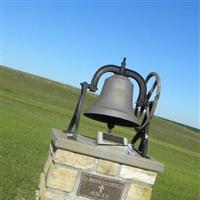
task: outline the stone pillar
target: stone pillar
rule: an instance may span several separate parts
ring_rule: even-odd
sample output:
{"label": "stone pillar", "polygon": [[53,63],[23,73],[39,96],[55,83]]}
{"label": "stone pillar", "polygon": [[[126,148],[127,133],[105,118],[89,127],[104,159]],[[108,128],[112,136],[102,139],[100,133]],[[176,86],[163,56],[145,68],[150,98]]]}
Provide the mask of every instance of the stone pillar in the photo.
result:
{"label": "stone pillar", "polygon": [[146,159],[137,154],[135,155],[128,155],[127,151],[127,147],[119,146],[110,146],[96,145],[95,140],[81,136],[78,136],[77,141],[68,139],[64,133],[58,130],[54,129],[52,131],[52,142],[50,146],[49,154],[40,177],[40,181],[36,195],[36,199],[45,200],[87,200],[91,199],[114,200],[150,200],[153,185],[156,179],[157,173],[158,172],[163,170],[163,165],[154,159]]}

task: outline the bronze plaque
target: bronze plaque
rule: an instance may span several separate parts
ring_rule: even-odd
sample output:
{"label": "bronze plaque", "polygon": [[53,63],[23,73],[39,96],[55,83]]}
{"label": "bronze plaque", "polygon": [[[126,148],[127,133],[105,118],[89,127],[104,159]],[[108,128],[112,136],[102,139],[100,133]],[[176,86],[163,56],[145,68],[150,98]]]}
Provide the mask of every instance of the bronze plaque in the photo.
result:
{"label": "bronze plaque", "polygon": [[118,143],[124,145],[124,138],[119,136],[116,136],[111,134],[103,133],[103,140],[112,141],[110,142]]}
{"label": "bronze plaque", "polygon": [[125,186],[125,183],[107,178],[95,175],[90,174],[88,173],[82,172],[79,187],[77,193],[77,195],[86,197],[88,198],[106,200],[120,200]]}

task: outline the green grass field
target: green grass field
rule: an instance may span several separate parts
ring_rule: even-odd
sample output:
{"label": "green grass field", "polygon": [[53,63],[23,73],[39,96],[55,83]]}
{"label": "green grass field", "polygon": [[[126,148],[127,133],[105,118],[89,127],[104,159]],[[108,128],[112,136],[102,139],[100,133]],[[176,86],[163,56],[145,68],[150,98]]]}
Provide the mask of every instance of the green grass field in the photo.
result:
{"label": "green grass field", "polygon": [[[7,200],[34,199],[35,191],[39,181],[39,177],[42,170],[49,146],[50,140],[50,132],[51,128],[63,129],[67,127],[74,110],[79,94],[79,90],[69,86],[45,79],[3,67],[0,67],[0,103],[1,113],[0,124],[1,128],[0,141],[0,159],[1,163],[0,172],[1,182],[0,189],[0,200]],[[200,200],[200,184],[200,154],[199,152],[200,134],[185,127],[159,118],[154,118],[150,130],[149,154],[165,164],[165,168],[164,172],[159,174],[156,183],[153,187],[153,192],[151,200]],[[80,133],[86,135],[95,137],[97,130],[106,130],[106,125],[88,119],[82,116],[80,125]],[[117,127],[115,130],[117,134],[124,135],[130,139],[133,134],[132,129]],[[85,103],[85,108],[95,100],[95,95],[89,94]]]}

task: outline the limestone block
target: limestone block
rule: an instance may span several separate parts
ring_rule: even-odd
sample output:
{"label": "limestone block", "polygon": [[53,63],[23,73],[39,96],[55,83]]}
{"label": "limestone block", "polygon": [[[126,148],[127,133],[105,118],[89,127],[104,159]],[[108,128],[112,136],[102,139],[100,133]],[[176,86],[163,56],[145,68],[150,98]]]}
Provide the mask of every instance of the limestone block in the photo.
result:
{"label": "limestone block", "polygon": [[150,200],[152,189],[149,187],[136,184],[131,184],[130,186],[126,200]]}
{"label": "limestone block", "polygon": [[47,190],[45,190],[44,194],[41,199],[42,200],[73,200],[67,197],[63,194],[59,193],[61,194],[57,193],[51,192]]}
{"label": "limestone block", "polygon": [[81,169],[89,169],[94,167],[96,160],[95,158],[83,155],[82,155],[75,153],[59,149],[55,152],[54,157],[54,162],[57,163],[66,165]]}
{"label": "limestone block", "polygon": [[74,195],[69,195],[71,194],[67,195],[67,194],[56,191],[55,193],[55,191],[51,191],[45,190],[43,197],[42,196],[41,200],[89,200],[88,198],[82,197],[78,197]]}
{"label": "limestone block", "polygon": [[43,173],[41,173],[40,178],[40,182],[38,186],[39,191],[38,192],[38,196],[41,197],[43,192],[44,192],[45,186],[45,174]]}
{"label": "limestone block", "polygon": [[141,182],[148,184],[149,184],[153,185],[156,179],[156,177],[157,173],[155,172],[148,171],[141,169],[136,168],[123,165],[122,166],[120,173],[120,177],[127,179],[131,179]]}
{"label": "limestone block", "polygon": [[77,171],[63,167],[54,165],[52,165],[49,170],[47,178],[47,182],[46,183],[47,187],[64,191],[69,192],[71,192],[73,189],[77,173]]}
{"label": "limestone block", "polygon": [[45,161],[44,168],[44,173],[47,174],[49,167],[52,162],[52,155],[49,153],[47,160]]}
{"label": "limestone block", "polygon": [[96,171],[100,173],[103,173],[104,174],[113,176],[116,175],[118,167],[119,167],[119,164],[112,162],[104,160],[98,160]]}
{"label": "limestone block", "polygon": [[35,200],[40,200],[39,195],[39,190],[36,190],[35,193]]}

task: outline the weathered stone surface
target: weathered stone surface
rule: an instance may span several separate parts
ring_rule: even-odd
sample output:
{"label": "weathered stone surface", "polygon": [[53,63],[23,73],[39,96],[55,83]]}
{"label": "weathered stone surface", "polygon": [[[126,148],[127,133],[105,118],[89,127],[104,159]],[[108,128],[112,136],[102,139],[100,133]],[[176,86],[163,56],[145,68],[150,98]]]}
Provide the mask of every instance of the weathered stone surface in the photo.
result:
{"label": "weathered stone surface", "polygon": [[155,172],[148,171],[136,168],[123,165],[122,166],[120,173],[120,177],[127,179],[131,179],[142,182],[144,183],[153,185],[156,179],[156,177],[157,173]]}
{"label": "weathered stone surface", "polygon": [[35,200],[40,200],[39,195],[39,190],[36,190],[35,193]]}
{"label": "weathered stone surface", "polygon": [[149,187],[135,184],[131,184],[130,186],[126,200],[150,200],[151,194],[152,189]]}
{"label": "weathered stone surface", "polygon": [[82,155],[75,153],[58,149],[55,154],[54,157],[54,162],[61,164],[67,165],[70,166],[81,169],[89,169],[94,167],[96,160],[95,158],[83,155]]}
{"label": "weathered stone surface", "polygon": [[42,196],[41,200],[89,200],[88,198],[82,197],[78,197],[74,195],[69,195],[71,194],[67,195],[67,194],[56,191],[51,191],[45,190],[43,197]]}
{"label": "weathered stone surface", "polygon": [[98,160],[96,171],[100,173],[103,173],[104,174],[113,176],[116,175],[118,167],[119,167],[119,164],[112,162],[104,160]]}
{"label": "weathered stone surface", "polygon": [[89,155],[89,156],[105,160],[108,160],[113,162],[136,167],[136,168],[140,168],[145,169],[151,171],[157,171],[155,172],[163,171],[164,167],[165,166],[161,163],[152,158],[148,159],[144,158],[136,152],[137,153],[133,156],[128,155],[126,146],[119,146],[101,145],[97,145],[96,146],[94,138],[93,140],[89,138],[81,136],[81,138],[78,134],[76,141],[67,138],[66,134],[63,134],[63,132],[56,129],[52,129],[52,134],[51,132],[52,140],[52,141],[57,149],[61,149],[66,150],[71,152],[75,152],[80,154]]}
{"label": "weathered stone surface", "polygon": [[42,200],[72,200],[69,198],[65,196],[67,195],[56,193],[54,193],[47,190],[45,190],[44,194],[41,199]]}
{"label": "weathered stone surface", "polygon": [[[68,139],[64,133],[53,129],[52,138],[52,142],[50,146],[49,155],[47,160],[45,163],[39,186],[36,195],[36,200],[88,200],[93,197],[89,196],[89,191],[93,190],[96,185],[97,187],[94,191],[96,192],[94,198],[102,198],[105,196],[98,196],[102,191],[106,194],[117,194],[110,189],[111,185],[114,185],[115,180],[120,181],[124,183],[124,189],[120,196],[121,200],[150,200],[151,194],[151,187],[154,183],[156,178],[156,171],[163,171],[163,165],[155,160],[153,159],[144,159],[137,153],[133,156],[127,155],[127,147],[96,145],[95,140],[81,136],[78,136],[76,141]],[[97,183],[92,182],[89,188],[84,187],[89,185],[86,183],[89,179],[81,178],[83,173],[92,174],[93,176],[89,181],[94,181],[94,177],[99,175],[104,178],[97,178]],[[112,184],[107,180],[105,181],[106,177],[108,179],[112,179]],[[109,192],[103,191],[106,187]],[[81,184],[78,182],[82,180]],[[100,184],[102,180],[103,184]],[[114,199],[112,195],[112,200]]]}
{"label": "weathered stone surface", "polygon": [[79,196],[75,197],[75,200],[91,200],[89,198],[83,197],[77,197]]}
{"label": "weathered stone surface", "polygon": [[41,197],[43,192],[44,192],[45,186],[45,174],[43,173],[41,173],[40,178],[40,182],[38,186],[39,191],[38,192],[38,196]]}
{"label": "weathered stone surface", "polygon": [[47,160],[45,161],[44,168],[44,173],[47,174],[49,167],[52,162],[52,155],[49,153]]}
{"label": "weathered stone surface", "polygon": [[47,178],[47,184],[46,182],[47,187],[64,191],[69,192],[71,192],[72,191],[74,186],[75,180],[77,173],[77,171],[63,167],[53,165],[53,166],[50,167]]}

